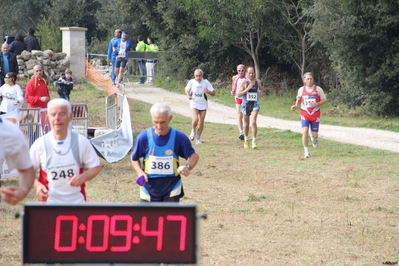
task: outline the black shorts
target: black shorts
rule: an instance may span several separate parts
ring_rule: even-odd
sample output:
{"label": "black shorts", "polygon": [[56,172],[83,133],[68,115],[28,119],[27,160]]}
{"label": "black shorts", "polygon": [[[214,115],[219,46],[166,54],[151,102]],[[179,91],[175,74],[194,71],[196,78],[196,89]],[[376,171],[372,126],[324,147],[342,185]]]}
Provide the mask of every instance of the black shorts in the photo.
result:
{"label": "black shorts", "polygon": [[123,58],[117,58],[116,61],[115,67],[118,68],[123,67],[121,68],[125,68],[127,61],[127,59]]}

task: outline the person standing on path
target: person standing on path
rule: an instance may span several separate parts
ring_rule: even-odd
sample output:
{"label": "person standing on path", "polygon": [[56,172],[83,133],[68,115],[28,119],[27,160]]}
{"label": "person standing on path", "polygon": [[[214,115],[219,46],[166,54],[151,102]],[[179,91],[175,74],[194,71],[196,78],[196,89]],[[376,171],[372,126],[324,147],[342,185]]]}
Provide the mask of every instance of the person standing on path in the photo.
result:
{"label": "person standing on path", "polygon": [[114,44],[120,40],[122,32],[121,29],[116,29],[114,32],[114,37],[110,40],[108,48],[107,61],[109,64],[111,61],[111,76],[112,82],[115,86],[116,82],[115,67],[116,59],[116,55],[113,49]]}
{"label": "person standing on path", "polygon": [[260,107],[259,104],[259,97],[263,97],[263,92],[261,82],[255,78],[255,69],[252,67],[248,67],[246,73],[247,81],[243,82],[239,90],[237,95],[242,98],[241,111],[243,115],[244,144],[244,148],[249,148],[249,141],[248,137],[249,129],[249,123],[252,127],[252,148],[257,150],[257,144],[256,140],[257,134],[257,118]]}
{"label": "person standing on path", "polygon": [[18,67],[18,63],[16,57],[16,55],[10,52],[9,51],[9,46],[7,43],[3,43],[1,47],[0,58],[0,86],[4,84],[5,82],[4,78],[7,73],[12,72],[18,74],[19,69]]}
{"label": "person standing on path", "polygon": [[237,93],[238,93],[238,88],[240,88],[242,84],[242,83],[246,81],[245,72],[245,65],[241,64],[237,66],[237,72],[238,74],[232,77],[232,88],[231,95],[235,96],[236,114],[238,130],[239,130],[239,138],[240,140],[244,140],[243,121],[243,115],[241,112],[242,97],[239,97]]}
{"label": "person standing on path", "polygon": [[[154,78],[154,68],[156,61],[157,60],[152,59],[150,60],[146,60],[146,67],[147,75],[147,79],[146,83],[152,83],[152,82]],[[157,53],[159,52],[159,47],[154,42],[153,38],[149,36],[147,38],[147,50],[148,52]]]}
{"label": "person standing on path", "polygon": [[48,87],[47,81],[44,77],[43,67],[40,65],[35,65],[33,71],[34,69],[34,74],[27,84],[25,94],[25,100],[28,104],[28,108],[47,108],[47,104],[50,100],[50,95]]}
{"label": "person standing on path", "polygon": [[[146,71],[146,68],[145,63],[146,65],[146,60],[144,59],[138,59],[137,61],[140,72],[140,79],[138,83],[136,84],[144,84],[147,75]],[[138,42],[136,46],[136,51],[143,52],[145,52],[147,49],[147,45],[144,41],[144,39],[142,35],[138,36]],[[144,55],[143,56],[144,58]]]}
{"label": "person standing on path", "polygon": [[35,34],[35,30],[33,28],[29,28],[28,31],[28,37],[27,35],[24,39],[24,41],[26,45],[26,50],[30,52],[33,50],[41,50],[40,44],[37,38],[34,34]]}
{"label": "person standing on path", "polygon": [[192,142],[196,135],[196,144],[202,144],[201,137],[202,132],[204,127],[204,122],[208,106],[207,94],[210,94],[211,96],[215,96],[215,91],[212,85],[208,80],[203,78],[203,71],[200,69],[196,69],[194,72],[194,78],[189,81],[185,88],[185,93],[190,101],[190,105],[192,121],[192,128],[191,133],[189,137]]}
{"label": "person standing on path", "polygon": [[306,72],[303,77],[304,86],[299,88],[295,104],[291,106],[291,110],[295,111],[300,104],[300,113],[301,117],[302,133],[302,141],[304,149],[304,158],[309,158],[310,154],[308,146],[309,128],[310,126],[311,135],[311,139],[313,147],[318,147],[318,135],[321,112],[320,111],[320,106],[324,105],[327,101],[327,99],[323,90],[323,89],[318,86],[314,85],[314,78],[312,72]]}
{"label": "person standing on path", "polygon": [[[162,103],[157,103],[152,106],[150,110],[153,126],[145,130],[138,135],[131,158],[131,163],[137,174],[145,179],[145,183],[140,187],[140,202],[179,202],[180,198],[184,196],[184,192],[181,178],[181,174],[188,177],[200,158],[195,151],[186,135],[182,132],[173,128],[169,125],[173,117],[170,106]],[[180,166],[179,157],[184,158],[188,163]],[[139,161],[143,158],[142,162]]]}

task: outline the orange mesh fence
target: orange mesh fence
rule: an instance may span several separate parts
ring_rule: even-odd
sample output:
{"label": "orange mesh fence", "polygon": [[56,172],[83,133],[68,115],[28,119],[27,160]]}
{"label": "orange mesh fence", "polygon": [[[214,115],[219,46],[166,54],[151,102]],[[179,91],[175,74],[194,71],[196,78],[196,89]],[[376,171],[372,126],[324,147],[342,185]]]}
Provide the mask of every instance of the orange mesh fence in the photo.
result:
{"label": "orange mesh fence", "polygon": [[115,85],[114,86],[110,77],[103,74],[98,71],[86,60],[85,62],[86,72],[86,76],[87,80],[93,83],[97,86],[101,88],[105,91],[110,95],[114,93],[117,93],[117,89]]}

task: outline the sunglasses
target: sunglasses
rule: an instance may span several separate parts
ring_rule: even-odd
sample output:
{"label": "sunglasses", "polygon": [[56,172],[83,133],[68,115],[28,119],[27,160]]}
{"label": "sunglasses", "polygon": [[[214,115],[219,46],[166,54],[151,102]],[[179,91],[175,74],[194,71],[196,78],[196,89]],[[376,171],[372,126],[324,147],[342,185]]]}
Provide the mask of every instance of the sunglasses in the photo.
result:
{"label": "sunglasses", "polygon": [[236,70],[239,72],[244,72],[246,70]]}
{"label": "sunglasses", "polygon": [[5,76],[5,78],[9,78],[11,77]]}

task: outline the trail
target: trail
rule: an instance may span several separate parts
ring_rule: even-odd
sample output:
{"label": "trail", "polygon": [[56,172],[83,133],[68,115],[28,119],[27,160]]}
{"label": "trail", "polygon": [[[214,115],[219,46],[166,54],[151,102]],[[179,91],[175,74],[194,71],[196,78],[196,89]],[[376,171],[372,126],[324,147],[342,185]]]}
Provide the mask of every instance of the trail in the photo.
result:
{"label": "trail", "polygon": [[[345,127],[328,125],[321,123],[319,135],[320,139],[327,139],[350,144],[364,146],[376,149],[385,150],[399,153],[399,133],[381,130],[363,128]],[[132,85],[128,84],[125,88],[127,97],[133,99],[151,104],[162,100],[164,102],[168,104],[172,107],[172,112],[178,114],[185,116],[190,117],[189,106],[189,102],[186,95],[170,92],[161,88],[154,87],[150,85]],[[208,98],[209,106],[205,121],[215,123],[220,123],[236,125],[235,113],[235,109],[218,103]],[[300,121],[292,121],[279,119],[262,115],[258,115],[258,128],[273,128],[301,133]]]}

